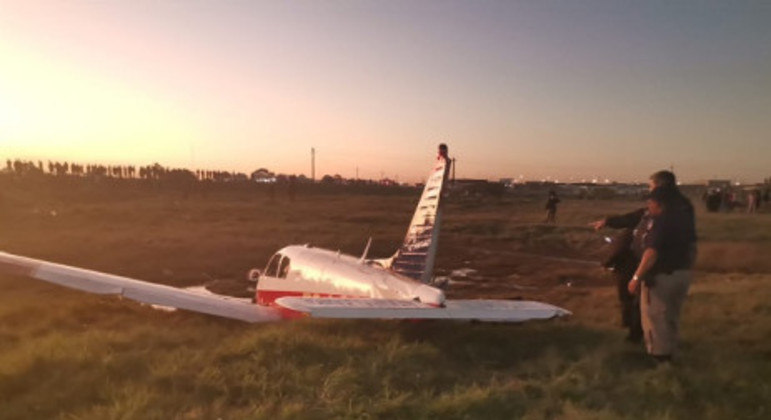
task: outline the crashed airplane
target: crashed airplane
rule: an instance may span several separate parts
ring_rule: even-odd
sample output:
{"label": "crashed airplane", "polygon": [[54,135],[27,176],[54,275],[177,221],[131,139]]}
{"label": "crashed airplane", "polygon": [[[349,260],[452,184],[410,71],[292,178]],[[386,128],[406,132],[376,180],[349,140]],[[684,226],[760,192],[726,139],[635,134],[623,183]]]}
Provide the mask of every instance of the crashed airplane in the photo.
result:
{"label": "crashed airplane", "polygon": [[516,322],[570,315],[567,310],[541,302],[501,300],[447,300],[442,290],[430,285],[437,248],[443,201],[450,163],[445,145],[440,145],[439,153],[431,171],[402,245],[391,258],[383,259],[367,259],[368,244],[360,258],[306,245],[290,245],[276,252],[269,260],[264,270],[252,269],[248,277],[256,283],[254,299],[242,299],[209,293],[203,293],[0,252],[0,273],[32,278],[92,293],[117,295],[143,303],[186,310],[250,322],[265,322],[306,317],[358,319],[432,319]]}

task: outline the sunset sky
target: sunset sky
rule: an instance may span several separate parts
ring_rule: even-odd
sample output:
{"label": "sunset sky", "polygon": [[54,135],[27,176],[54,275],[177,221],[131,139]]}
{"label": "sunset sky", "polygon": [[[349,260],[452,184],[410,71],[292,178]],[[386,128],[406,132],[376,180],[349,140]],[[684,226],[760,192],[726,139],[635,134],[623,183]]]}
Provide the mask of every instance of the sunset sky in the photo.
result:
{"label": "sunset sky", "polygon": [[588,179],[644,180],[651,172],[672,165],[685,182],[720,177],[753,182],[771,176],[771,2],[741,1],[269,1],[134,0],[130,1],[0,1],[0,157],[88,162],[148,164],[156,161],[169,166],[250,171],[263,166],[278,172],[310,174],[310,148],[317,149],[317,176],[338,173],[347,177],[377,178],[383,175],[413,182],[426,176],[438,142],[447,142],[458,161],[458,177],[579,180]]}

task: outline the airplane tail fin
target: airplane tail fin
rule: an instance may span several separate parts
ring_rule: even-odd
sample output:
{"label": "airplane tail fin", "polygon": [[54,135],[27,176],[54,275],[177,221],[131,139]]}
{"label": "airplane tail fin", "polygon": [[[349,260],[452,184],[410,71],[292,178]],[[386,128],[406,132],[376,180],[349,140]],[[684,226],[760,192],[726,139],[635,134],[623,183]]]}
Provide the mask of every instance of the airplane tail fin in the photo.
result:
{"label": "airplane tail fin", "polygon": [[391,260],[390,268],[394,271],[407,277],[427,283],[431,280],[438,243],[441,217],[441,206],[442,196],[450,168],[450,163],[447,153],[447,148],[443,143],[439,149],[439,156],[429,176],[406,235],[403,243]]}

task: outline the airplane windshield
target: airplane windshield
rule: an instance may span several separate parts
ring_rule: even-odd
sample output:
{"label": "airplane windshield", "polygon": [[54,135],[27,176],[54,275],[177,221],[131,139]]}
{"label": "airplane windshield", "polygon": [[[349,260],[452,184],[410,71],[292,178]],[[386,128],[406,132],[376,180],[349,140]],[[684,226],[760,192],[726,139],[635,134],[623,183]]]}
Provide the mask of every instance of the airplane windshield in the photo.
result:
{"label": "airplane windshield", "polygon": [[290,258],[288,257],[284,257],[281,261],[279,271],[279,273],[278,277],[281,278],[286,278],[287,275],[289,271],[290,265]]}
{"label": "airplane windshield", "polygon": [[279,263],[281,260],[282,255],[277,253],[272,256],[266,268],[265,273],[266,276],[274,277],[278,277],[278,273]]}

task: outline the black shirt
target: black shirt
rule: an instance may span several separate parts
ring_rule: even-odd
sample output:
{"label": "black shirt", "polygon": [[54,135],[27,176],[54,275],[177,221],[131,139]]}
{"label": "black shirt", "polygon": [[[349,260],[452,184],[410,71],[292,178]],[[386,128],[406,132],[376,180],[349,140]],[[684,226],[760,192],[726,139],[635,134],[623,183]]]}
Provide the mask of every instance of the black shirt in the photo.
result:
{"label": "black shirt", "polygon": [[633,229],[637,227],[640,223],[641,219],[646,212],[646,208],[641,208],[626,214],[614,216],[609,216],[605,218],[605,223],[607,227],[615,229]]}
{"label": "black shirt", "polygon": [[645,246],[645,237],[652,225],[652,217],[645,208],[641,208],[632,212],[626,214],[615,216],[610,216],[605,219],[606,226],[616,229],[628,229],[632,231],[632,236],[629,245],[635,257],[639,260],[644,252]]}
{"label": "black shirt", "polygon": [[689,269],[693,262],[693,254],[696,238],[692,214],[683,206],[673,206],[662,214],[652,219],[650,228],[645,236],[645,248],[651,248],[656,250],[658,256],[651,274],[670,273],[676,270]]}
{"label": "black shirt", "polygon": [[558,197],[554,196],[549,196],[545,208],[548,210],[555,210],[557,209],[557,205],[560,201]]}

